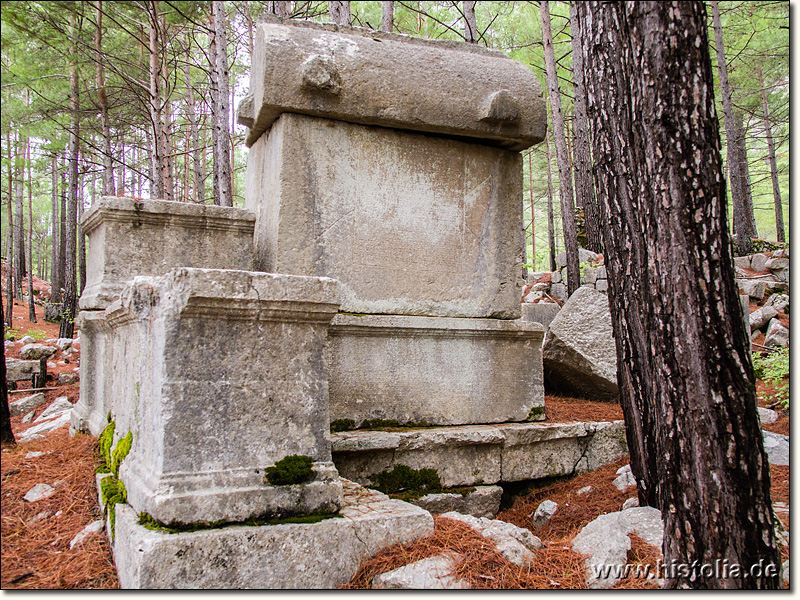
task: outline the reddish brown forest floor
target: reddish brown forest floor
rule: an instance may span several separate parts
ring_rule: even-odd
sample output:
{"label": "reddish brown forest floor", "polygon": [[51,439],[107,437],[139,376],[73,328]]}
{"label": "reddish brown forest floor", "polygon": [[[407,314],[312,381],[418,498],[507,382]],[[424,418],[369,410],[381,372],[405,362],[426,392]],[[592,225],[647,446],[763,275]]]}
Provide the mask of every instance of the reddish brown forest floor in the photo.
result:
{"label": "reddish brown forest floor", "polygon": [[[38,440],[2,449],[1,488],[2,512],[0,585],[5,589],[118,588],[118,583],[109,544],[104,532],[93,534],[71,551],[68,544],[81,529],[100,517],[94,486],[96,440],[86,435],[69,436],[65,427]],[[461,556],[456,573],[475,588],[494,589],[526,588],[547,589],[585,589],[583,558],[570,549],[570,540],[583,526],[601,514],[618,511],[626,499],[635,495],[633,489],[622,493],[611,485],[617,469],[628,462],[625,458],[595,471],[546,485],[517,498],[498,518],[529,528],[532,514],[543,499],[551,499],[561,506],[547,527],[534,531],[547,546],[538,552],[535,569],[521,569],[508,562],[485,540],[460,523],[436,516],[434,536],[405,546],[389,548],[363,565],[348,587],[367,587],[374,575],[450,549]],[[623,419],[618,404],[549,396],[545,397],[547,422],[556,422]],[[41,308],[37,307],[38,323],[29,323],[27,305],[14,306],[14,326],[19,338],[34,329],[43,332],[45,339],[58,337],[58,325],[44,322]],[[771,466],[773,501],[789,502],[789,467]],[[654,564],[661,552],[633,536],[629,562]],[[30,504],[21,497],[38,482],[51,484],[63,481],[53,496]],[[47,402],[66,394],[74,404],[78,398],[78,384],[56,388],[53,379],[48,380]],[[79,353],[64,357],[60,351],[49,360],[57,366],[48,373],[70,372],[77,366]],[[652,582],[630,578],[617,583],[617,589],[651,589]],[[789,435],[789,420],[787,415],[766,428]],[[28,427],[16,416],[11,423],[17,436]],[[7,349],[7,355],[18,357],[20,345]],[[587,495],[576,494],[584,485],[594,488]],[[27,458],[29,452],[45,452],[40,456]],[[11,394],[12,400],[27,394]],[[783,549],[783,557],[788,559],[788,548]]]}

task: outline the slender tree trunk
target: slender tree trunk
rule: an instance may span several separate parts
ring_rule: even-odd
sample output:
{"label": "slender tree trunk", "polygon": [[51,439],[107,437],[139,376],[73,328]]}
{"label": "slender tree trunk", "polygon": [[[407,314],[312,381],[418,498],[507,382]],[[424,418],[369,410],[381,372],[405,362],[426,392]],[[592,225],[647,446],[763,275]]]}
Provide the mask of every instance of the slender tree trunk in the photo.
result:
{"label": "slender tree trunk", "polygon": [[[8,402],[8,392],[6,362],[5,349],[5,344],[3,344],[2,351],[2,360],[0,360],[0,443],[15,445],[16,442],[11,425],[10,418],[10,412]],[[3,321],[4,313],[3,315],[2,298],[0,298],[0,321]]]}
{"label": "slender tree trunk", "polygon": [[566,255],[568,295],[572,295],[580,285],[580,276],[574,203],[573,198],[572,176],[567,149],[558,80],[557,75],[550,20],[549,5],[548,1],[541,1],[540,8],[543,35],[544,55],[547,74],[550,102],[553,115],[553,130],[559,174],[560,186],[561,214]]}
{"label": "slender tree trunk", "polygon": [[550,271],[556,271],[556,244],[553,203],[552,169],[551,165],[550,132],[545,135],[547,166],[547,209],[548,231],[549,257]]}
{"label": "slender tree trunk", "polygon": [[392,33],[394,28],[394,2],[391,0],[384,0],[381,2],[382,6],[382,31]]}
{"label": "slender tree trunk", "polygon": [[16,297],[22,299],[23,294],[22,285],[22,281],[25,275],[26,262],[25,251],[24,221],[23,180],[23,172],[24,152],[22,148],[22,142],[19,136],[15,142],[16,149],[13,167],[15,172],[15,183],[14,187],[15,193],[15,218],[14,222],[15,232],[14,237],[15,247],[14,258],[15,284],[14,288]]}
{"label": "slender tree trunk", "polygon": [[[187,89],[186,99],[187,101],[187,120],[189,124],[189,137],[192,148],[191,154],[193,167],[192,190],[192,201],[196,203],[202,203],[204,198],[203,182],[202,175],[202,160],[200,146],[199,133],[197,121],[193,88],[191,80],[190,64],[190,48],[189,39],[187,35],[187,58],[185,68],[185,74]],[[185,160],[188,162],[188,156]]]}
{"label": "slender tree trunk", "polygon": [[[733,269],[711,61],[708,52],[705,8],[702,2],[639,2],[609,3],[594,1],[580,4],[579,10],[586,11],[586,64],[593,64],[589,73],[589,108],[597,189],[608,259],[610,304],[616,344],[621,395],[627,430],[636,427],[656,468],[634,475],[647,477],[646,488],[652,490],[665,522],[664,553],[666,588],[776,588],[780,580],[780,561],[776,546],[770,496],[769,469],[757,415],[754,377]],[[724,561],[738,564],[754,577],[724,577],[712,571]],[[759,575],[748,570],[760,562],[771,566]],[[633,466],[638,440],[629,438]],[[688,573],[668,566],[686,565]],[[645,422],[636,408],[645,408]]]}
{"label": "slender tree trunk", "polygon": [[475,10],[476,1],[472,0],[462,0],[462,10],[464,18],[464,37],[466,42],[471,43],[477,43],[478,37],[477,24]]}
{"label": "slender tree trunk", "polygon": [[734,110],[734,125],[736,133],[737,149],[737,162],[739,166],[739,170],[740,186],[744,195],[744,204],[748,221],[749,227],[754,238],[759,238],[754,212],[754,208],[752,198],[752,191],[747,151],[746,136],[743,124],[743,117],[741,111]]}
{"label": "slender tree trunk", "polygon": [[54,153],[51,158],[52,177],[51,181],[52,191],[51,199],[52,203],[51,211],[52,217],[52,254],[50,279],[51,287],[51,292],[49,304],[59,304],[61,300],[60,288],[61,290],[60,272],[57,266],[59,262],[60,234],[59,201],[58,178],[58,164],[57,157]]}
{"label": "slender tree trunk", "polygon": [[351,5],[349,0],[344,1],[338,0],[331,0],[329,3],[329,17],[331,22],[335,24],[349,26],[351,23]]}
{"label": "slender tree trunk", "polygon": [[535,220],[535,211],[533,185],[532,152],[530,150],[528,154],[529,186],[531,216],[531,226],[532,248],[532,254],[530,263],[533,269],[536,270],[536,243]]}
{"label": "slender tree trunk", "polygon": [[727,160],[730,172],[730,181],[733,210],[734,227],[737,233],[736,239],[737,243],[738,255],[748,255],[752,253],[752,239],[754,235],[750,228],[744,190],[742,189],[741,178],[735,175],[740,168],[738,160],[738,137],[736,131],[731,88],[729,84],[719,6],[717,1],[711,1],[713,16],[716,50],[722,96],[727,142]]}
{"label": "slender tree trunk", "polygon": [[214,168],[218,174],[219,196],[219,205],[228,207],[233,206],[230,140],[230,132],[228,127],[229,115],[229,72],[228,68],[226,22],[224,2],[217,0],[212,1],[212,13],[214,25],[215,51],[215,67],[214,72],[216,81],[218,110],[214,117],[214,128],[217,132],[214,153]]}
{"label": "slender tree trunk", "polygon": [[757,65],[762,105],[765,135],[768,149],[768,157],[773,193],[775,215],[777,242],[785,242],[785,231],[783,217],[783,212],[777,167],[775,145],[771,130],[771,118],[769,109],[768,98],[761,66]]}
{"label": "slender tree trunk", "polygon": [[[77,222],[76,226],[77,230],[78,250],[78,269],[80,284],[78,296],[82,295],[84,289],[86,284],[86,252],[85,237],[80,222],[84,212],[84,199],[82,194],[77,204]],[[96,183],[93,178],[91,189],[91,204],[95,203],[95,187]]]}
{"label": "slender tree trunk", "polygon": [[159,6],[158,0],[148,0],[149,44],[149,100],[148,104],[152,130],[151,167],[152,185],[150,191],[151,197],[164,199],[166,193],[164,176],[166,169],[165,150],[163,146],[164,139],[163,135],[162,112],[163,111],[160,81],[160,48],[161,44],[160,19],[158,14]]}
{"label": "slender tree trunk", "polygon": [[581,30],[582,26],[577,8],[577,3],[573,0],[570,4],[570,16],[572,39],[575,113],[573,123],[574,145],[574,164],[576,203],[583,208],[587,242],[587,248],[593,252],[602,253],[602,242],[591,170],[591,159],[590,142],[588,134],[587,107]]}
{"label": "slender tree trunk", "polygon": [[[68,178],[66,232],[65,287],[63,316],[60,323],[59,338],[72,338],[74,331],[74,323],[77,313],[78,284],[76,263],[77,249],[78,162],[79,144],[79,120],[78,111],[79,107],[78,96],[79,92],[77,66],[76,61],[77,47],[76,42],[70,47],[70,63],[69,68],[70,90],[70,120],[68,158],[69,171]],[[70,35],[73,40],[76,34],[74,22],[76,17],[71,15]]]}
{"label": "slender tree trunk", "polygon": [[[32,196],[31,156],[30,142],[26,137],[25,150],[28,175],[27,179],[28,187],[28,241],[27,245],[28,265],[28,285],[29,307],[29,321],[33,323],[37,322],[35,310],[33,276],[33,219]],[[20,187],[24,183],[20,179]]]}
{"label": "slender tree trunk", "polygon": [[266,3],[266,12],[274,15],[278,17],[285,18],[289,17],[291,10],[291,2],[271,0]]}
{"label": "slender tree trunk", "polygon": [[14,288],[14,225],[12,202],[12,197],[14,193],[13,170],[13,146],[11,142],[11,131],[9,127],[7,131],[6,138],[8,153],[8,194],[7,211],[8,239],[7,254],[7,290],[6,288],[7,309],[5,313],[5,323],[8,328],[12,328]]}
{"label": "slender tree trunk", "polygon": [[96,80],[101,120],[101,126],[103,142],[103,195],[116,196],[112,158],[111,134],[108,102],[105,89],[104,62],[102,47],[102,30],[103,0],[98,0],[96,8],[95,48],[96,54]]}

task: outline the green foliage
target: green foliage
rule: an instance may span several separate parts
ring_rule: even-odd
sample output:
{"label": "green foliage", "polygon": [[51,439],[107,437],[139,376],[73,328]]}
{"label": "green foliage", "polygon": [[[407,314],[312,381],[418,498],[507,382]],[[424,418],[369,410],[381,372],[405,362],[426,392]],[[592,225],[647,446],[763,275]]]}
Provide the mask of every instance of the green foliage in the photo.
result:
{"label": "green foliage", "polygon": [[429,468],[424,468],[416,470],[404,465],[397,465],[390,471],[385,471],[376,475],[372,479],[372,483],[380,491],[387,494],[402,494],[409,499],[415,499],[427,494],[440,492],[442,488],[441,481],[436,470]]}
{"label": "green foliage", "polygon": [[106,427],[100,435],[98,439],[100,454],[107,467],[113,464],[111,453],[115,428],[115,421],[111,421]]}
{"label": "green foliage", "polygon": [[5,332],[4,335],[4,339],[13,341],[14,340],[19,336],[19,330],[14,328],[7,328],[6,330],[4,325]]}
{"label": "green foliage", "polygon": [[265,477],[269,484],[275,486],[290,485],[304,483],[311,480],[313,476],[313,462],[310,457],[302,455],[290,455],[279,461],[273,466],[267,468],[265,472]]}
{"label": "green foliage", "polygon": [[781,348],[777,352],[771,353],[757,354],[753,356],[753,364],[756,377],[763,380],[773,386],[775,390],[772,399],[781,403],[784,408],[789,408],[789,373],[790,365],[788,348]]}
{"label": "green foliage", "polygon": [[26,335],[33,337],[36,341],[40,341],[45,339],[48,337],[47,333],[41,330],[37,329],[29,329],[26,333]]}
{"label": "green foliage", "polygon": [[118,477],[119,468],[121,463],[127,456],[130,451],[132,443],[132,432],[129,431],[123,438],[119,440],[113,451],[112,456],[111,472]]}
{"label": "green foliage", "polygon": [[790,244],[786,243],[774,242],[762,239],[752,238],[752,244],[753,252],[756,253],[768,252],[788,248]]}

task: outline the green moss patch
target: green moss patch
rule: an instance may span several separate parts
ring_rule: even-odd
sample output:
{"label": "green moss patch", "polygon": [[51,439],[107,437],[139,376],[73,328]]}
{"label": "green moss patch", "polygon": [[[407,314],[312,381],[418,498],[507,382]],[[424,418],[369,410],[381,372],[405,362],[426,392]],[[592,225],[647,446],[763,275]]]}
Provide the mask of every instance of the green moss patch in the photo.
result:
{"label": "green moss patch", "polygon": [[291,515],[283,517],[262,516],[244,521],[229,522],[225,521],[207,522],[199,522],[188,524],[163,524],[147,513],[139,513],[138,524],[148,529],[172,534],[224,528],[235,526],[264,526],[286,524],[311,524],[334,518],[341,518],[341,514],[316,511],[311,513]]}
{"label": "green moss patch", "polygon": [[534,407],[530,409],[526,421],[539,421],[544,420],[546,415],[544,407]]}
{"label": "green moss patch", "polygon": [[301,455],[293,455],[284,458],[265,470],[265,478],[270,485],[277,486],[299,484],[310,481],[313,477],[313,462],[310,457]]}
{"label": "green moss patch", "polygon": [[330,422],[330,431],[333,433],[350,430],[356,430],[356,422],[351,419],[338,419]]}
{"label": "green moss patch", "polygon": [[111,471],[114,475],[118,475],[120,464],[126,458],[130,451],[132,443],[132,433],[129,431],[124,437],[119,440],[112,453],[112,458]]}
{"label": "green moss patch", "polygon": [[391,495],[403,495],[404,499],[415,500],[430,493],[438,493],[442,491],[441,479],[435,469],[427,468],[416,470],[404,465],[397,465],[390,471],[385,471],[376,475],[372,479],[372,483],[379,491]]}
{"label": "green moss patch", "polygon": [[113,461],[112,460],[111,452],[115,428],[115,421],[110,421],[98,438],[101,457],[106,464],[106,466],[109,470]]}

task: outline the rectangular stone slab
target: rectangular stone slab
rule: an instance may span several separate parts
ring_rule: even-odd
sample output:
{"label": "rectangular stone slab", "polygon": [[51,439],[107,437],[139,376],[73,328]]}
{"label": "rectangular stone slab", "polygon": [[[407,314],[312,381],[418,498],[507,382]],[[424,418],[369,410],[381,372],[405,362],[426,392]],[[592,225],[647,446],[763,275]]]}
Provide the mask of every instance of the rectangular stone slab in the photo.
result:
{"label": "rectangular stone slab", "polygon": [[138,201],[132,198],[102,197],[81,218],[81,227],[88,239],[87,262],[87,283],[79,302],[80,310],[103,310],[117,298],[125,284],[135,276],[146,275],[156,276],[165,274],[174,267],[186,267],[253,270],[253,233],[255,218],[253,214],[243,209],[157,200]]}
{"label": "rectangular stone slab", "polygon": [[329,347],[331,420],[351,419],[357,424],[369,419],[395,420],[404,424],[427,423],[433,425],[447,425],[536,420],[544,418],[544,398],[541,351],[543,328],[539,323],[490,319],[465,319],[377,315],[360,316],[340,314],[333,319],[329,337]]}
{"label": "rectangular stone slab", "polygon": [[515,319],[520,317],[523,251],[521,156],[501,149],[416,134],[284,113],[269,132],[252,147],[248,156],[246,206],[257,214],[255,241],[257,270],[337,278],[342,284],[342,312]]}
{"label": "rectangular stone slab", "polygon": [[77,321],[81,334],[80,389],[79,399],[70,414],[72,431],[87,431],[95,436],[99,436],[108,423],[107,416],[112,409],[112,400],[115,394],[113,389],[106,390],[106,374],[112,372],[114,368],[112,348],[108,346],[108,330],[105,311],[92,311],[84,310],[79,313]]}
{"label": "rectangular stone slab", "polygon": [[546,130],[546,109],[538,80],[531,70],[500,52],[471,44],[429,40],[356,28],[332,26],[304,21],[285,21],[267,18],[255,28],[252,67],[250,76],[252,99],[245,102],[239,111],[238,122],[251,128],[246,142],[249,147],[269,128],[281,113],[288,112],[316,115],[338,120],[447,135],[470,137],[518,151],[542,141]]}
{"label": "rectangular stone slab", "polygon": [[[119,470],[127,490],[129,502],[137,512],[146,512],[162,523],[241,521],[263,514],[303,513],[338,509],[342,492],[330,456],[327,375],[323,354],[329,322],[338,307],[338,284],[334,280],[238,271],[179,268],[161,277],[137,277],[105,312],[107,330],[104,392],[112,395],[110,413],[116,424],[116,439],[131,431],[133,438],[131,451]],[[265,481],[265,469],[291,454],[313,459],[313,479],[306,484],[272,486]]]}

